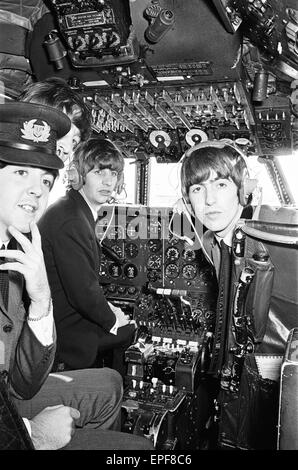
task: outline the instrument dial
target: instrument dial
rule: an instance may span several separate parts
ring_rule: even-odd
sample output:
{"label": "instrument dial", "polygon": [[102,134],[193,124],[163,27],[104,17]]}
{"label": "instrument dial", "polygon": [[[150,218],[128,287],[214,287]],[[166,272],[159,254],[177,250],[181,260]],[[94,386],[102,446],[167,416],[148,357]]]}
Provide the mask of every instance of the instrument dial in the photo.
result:
{"label": "instrument dial", "polygon": [[196,267],[190,264],[187,264],[183,266],[182,271],[183,278],[188,279],[194,279],[197,273],[197,271]]}
{"label": "instrument dial", "polygon": [[171,279],[177,278],[179,274],[179,270],[178,266],[172,263],[170,264],[168,264],[165,269],[165,276]]}
{"label": "instrument dial", "polygon": [[162,245],[161,240],[156,239],[152,239],[148,241],[147,245],[150,252],[155,253],[159,251],[161,249]]}
{"label": "instrument dial", "polygon": [[137,226],[131,225],[133,224],[128,224],[127,229],[127,238],[133,239],[137,239],[139,236],[139,227]]}
{"label": "instrument dial", "polygon": [[120,246],[116,244],[114,244],[111,248],[114,252],[119,258],[123,258],[123,248]]}
{"label": "instrument dial", "polygon": [[161,269],[162,259],[161,255],[157,255],[153,254],[148,257],[147,263],[147,267],[151,269]]}
{"label": "instrument dial", "polygon": [[179,259],[180,254],[178,249],[177,248],[172,246],[167,249],[165,255],[167,260],[171,261],[175,261]]}
{"label": "instrument dial", "polygon": [[132,243],[127,243],[125,247],[125,252],[127,256],[131,258],[135,258],[138,254],[138,246],[134,243],[130,242]]}
{"label": "instrument dial", "polygon": [[107,287],[107,289],[109,293],[113,293],[116,292],[116,285],[114,284],[109,284]]}
{"label": "instrument dial", "polygon": [[137,288],[133,286],[129,287],[127,291],[129,295],[133,295],[137,293]]}
{"label": "instrument dial", "polygon": [[110,276],[114,277],[112,278],[117,278],[121,276],[122,272],[121,266],[115,263],[110,264],[110,265],[108,269]]}
{"label": "instrument dial", "polygon": [[196,255],[195,251],[194,251],[190,249],[184,249],[182,255],[183,259],[184,259],[189,262],[195,260]]}
{"label": "instrument dial", "polygon": [[137,277],[138,273],[138,269],[137,268],[134,264],[130,263],[128,264],[126,264],[124,268],[124,273],[127,278],[132,279],[136,277]]}

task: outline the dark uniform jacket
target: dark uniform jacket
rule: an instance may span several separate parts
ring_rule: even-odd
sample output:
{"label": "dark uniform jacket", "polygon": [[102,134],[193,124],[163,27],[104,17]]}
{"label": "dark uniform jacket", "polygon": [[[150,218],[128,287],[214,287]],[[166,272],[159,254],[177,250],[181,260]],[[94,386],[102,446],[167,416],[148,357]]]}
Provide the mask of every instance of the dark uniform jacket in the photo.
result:
{"label": "dark uniform jacket", "polygon": [[103,328],[108,333],[117,320],[109,306],[98,280],[99,262],[99,248],[95,233],[95,223],[92,212],[84,199],[79,192],[71,189],[65,196],[49,207],[39,224],[48,276],[53,299],[54,314],[57,331],[57,355],[60,361],[76,369],[92,366],[96,358]]}
{"label": "dark uniform jacket", "polygon": [[14,271],[10,271],[9,276],[9,292],[8,309],[5,308],[0,291],[0,370],[8,379],[12,394],[19,398],[30,399],[37,393],[47,377],[53,363],[55,352],[55,331],[53,344],[47,347],[42,345],[36,337],[29,326],[26,319],[27,315],[22,299],[24,286],[24,279],[22,275]]}

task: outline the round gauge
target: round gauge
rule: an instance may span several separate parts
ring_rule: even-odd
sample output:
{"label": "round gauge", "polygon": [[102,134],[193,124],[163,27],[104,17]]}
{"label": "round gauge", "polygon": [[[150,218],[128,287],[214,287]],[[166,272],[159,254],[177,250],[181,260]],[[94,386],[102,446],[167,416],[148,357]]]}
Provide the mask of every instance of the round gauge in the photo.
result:
{"label": "round gauge", "polygon": [[147,263],[147,267],[151,269],[161,269],[162,259],[161,255],[159,255],[153,254],[148,257]]}
{"label": "round gauge", "polygon": [[162,245],[161,240],[155,239],[150,239],[147,244],[149,251],[153,252],[151,253],[155,253],[157,252],[161,249]]}
{"label": "round gauge", "polygon": [[196,325],[201,327],[206,325],[206,322],[204,314],[202,310],[200,309],[194,309],[192,315],[192,316],[194,320]]}
{"label": "round gauge", "polygon": [[195,251],[194,251],[190,249],[184,249],[182,255],[183,259],[185,259],[187,261],[194,261],[196,256],[196,255]]}
{"label": "round gauge", "polygon": [[120,246],[116,244],[114,244],[111,248],[116,255],[120,258],[123,258],[123,248]]}
{"label": "round gauge", "polygon": [[110,276],[114,277],[112,278],[117,278],[121,276],[122,272],[121,266],[115,263],[111,263],[113,264],[110,264],[108,269]]}
{"label": "round gauge", "polygon": [[137,288],[133,286],[129,287],[127,291],[129,295],[133,295],[137,293]]}
{"label": "round gauge", "polygon": [[138,270],[136,266],[135,265],[130,263],[130,264],[125,265],[124,269],[124,273],[127,278],[131,279],[135,278],[138,274]]}
{"label": "round gauge", "polygon": [[168,264],[165,269],[165,276],[171,279],[177,278],[177,277],[179,274],[179,269],[177,265],[173,264]]}
{"label": "round gauge", "polygon": [[174,261],[178,260],[180,255],[179,250],[175,247],[169,247],[166,251],[165,255],[167,260]]}
{"label": "round gauge", "polygon": [[109,284],[107,288],[108,292],[112,293],[116,292],[116,285],[114,284]]}
{"label": "round gauge", "polygon": [[134,225],[130,223],[127,227],[127,237],[131,239],[137,239],[139,237],[139,233],[138,232],[139,230],[138,226],[134,226]]}
{"label": "round gauge", "polygon": [[126,292],[126,287],[121,285],[120,284],[117,288],[118,293],[123,294]]}
{"label": "round gauge", "polygon": [[147,277],[149,281],[153,282],[157,281],[158,277],[158,272],[155,270],[153,269],[147,272]]}
{"label": "round gauge", "polygon": [[197,273],[197,271],[196,267],[190,264],[187,264],[183,266],[182,271],[183,278],[188,279],[194,279]]}
{"label": "round gauge", "polygon": [[125,252],[127,256],[131,258],[135,258],[138,254],[138,246],[134,243],[130,242],[132,243],[127,243],[125,247]]}
{"label": "round gauge", "polygon": [[157,148],[161,147],[165,148],[169,146],[171,142],[171,138],[169,134],[166,132],[162,130],[153,130],[149,135],[149,140],[152,145]]}

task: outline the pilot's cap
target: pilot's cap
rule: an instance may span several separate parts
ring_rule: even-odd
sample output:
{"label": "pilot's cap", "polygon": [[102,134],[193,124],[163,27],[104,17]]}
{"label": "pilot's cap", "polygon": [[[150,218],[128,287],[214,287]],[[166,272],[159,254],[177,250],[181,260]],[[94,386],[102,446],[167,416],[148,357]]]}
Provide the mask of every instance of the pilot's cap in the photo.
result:
{"label": "pilot's cap", "polygon": [[15,165],[25,165],[49,169],[61,169],[64,165],[62,161],[56,154],[56,141],[69,132],[71,125],[69,118],[62,112],[52,107],[25,102],[10,102],[8,103],[0,104],[0,161]]}

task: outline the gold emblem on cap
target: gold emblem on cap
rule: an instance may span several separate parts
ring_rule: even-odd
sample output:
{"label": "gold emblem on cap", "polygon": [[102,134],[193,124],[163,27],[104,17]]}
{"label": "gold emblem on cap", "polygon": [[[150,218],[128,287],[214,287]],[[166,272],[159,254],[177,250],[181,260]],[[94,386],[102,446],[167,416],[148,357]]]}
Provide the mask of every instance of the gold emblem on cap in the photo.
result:
{"label": "gold emblem on cap", "polygon": [[36,124],[34,123],[38,120],[37,119],[33,119],[29,121],[25,121],[23,124],[23,128],[21,129],[22,135],[23,133],[22,138],[29,140],[31,140],[34,142],[48,142],[50,134],[51,128],[45,121],[42,121],[43,125]]}

